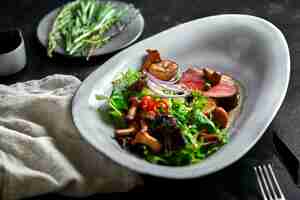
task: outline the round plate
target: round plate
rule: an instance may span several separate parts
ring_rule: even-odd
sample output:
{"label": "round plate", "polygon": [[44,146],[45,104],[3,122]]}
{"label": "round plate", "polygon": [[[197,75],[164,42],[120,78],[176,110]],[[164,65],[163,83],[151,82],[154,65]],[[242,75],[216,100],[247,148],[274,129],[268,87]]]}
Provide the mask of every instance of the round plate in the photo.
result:
{"label": "round plate", "polygon": [[[97,149],[113,160],[121,165],[138,172],[162,177],[179,179],[200,177],[221,170],[236,161],[252,148],[261,137],[278,111],[283,101],[287,91],[290,74],[290,57],[287,42],[280,30],[268,21],[257,17],[246,15],[219,15],[196,20],[172,28],[140,42],[120,52],[101,66],[84,81],[74,97],[72,111],[74,122],[83,137]],[[114,139],[114,130],[99,114],[94,107],[89,104],[94,105],[95,93],[110,94],[112,86],[111,82],[120,72],[124,72],[129,68],[140,68],[147,48],[159,50],[163,58],[175,60],[182,69],[188,66],[210,66],[237,79],[242,86],[244,95],[242,109],[233,126],[229,128],[230,137],[228,143],[215,153],[199,163],[187,166],[177,167],[163,166],[150,163],[122,149]]]}
{"label": "round plate", "polygon": [[[92,55],[93,56],[101,55],[113,52],[128,46],[138,39],[142,33],[144,29],[144,20],[143,16],[139,12],[133,21],[129,24],[127,26],[122,32],[113,38],[106,44],[100,48],[97,48]],[[48,35],[51,29],[53,23],[60,9],[61,8],[57,8],[42,18],[38,26],[37,31],[37,35],[38,39],[43,46],[47,48],[48,44]],[[83,57],[78,55],[70,55],[66,54],[62,47],[56,47],[54,52],[64,55],[75,57]],[[111,1],[118,6],[122,7],[128,5],[127,3],[116,1]]]}

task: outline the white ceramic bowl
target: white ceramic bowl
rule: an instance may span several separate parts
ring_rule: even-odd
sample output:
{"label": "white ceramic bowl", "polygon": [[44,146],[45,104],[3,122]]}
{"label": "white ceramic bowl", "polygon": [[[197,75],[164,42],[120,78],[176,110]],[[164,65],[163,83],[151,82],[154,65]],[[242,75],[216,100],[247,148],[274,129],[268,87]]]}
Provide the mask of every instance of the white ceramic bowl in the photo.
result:
{"label": "white ceramic bowl", "polygon": [[[97,149],[119,164],[141,173],[162,177],[178,179],[200,177],[217,171],[231,164],[240,158],[259,140],[279,109],[284,99],[288,87],[290,72],[290,59],[288,46],[286,40],[280,30],[266,20],[257,17],[245,15],[218,15],[195,20],[175,27],[153,36],[136,44],[113,57],[100,67],[86,79],[78,91],[73,102],[73,117],[76,125],[84,138]],[[116,75],[130,67],[140,67],[147,48],[158,49],[163,57],[174,60],[179,63],[182,68],[189,65],[202,66],[211,66],[222,72],[229,74],[240,82],[244,89],[244,97],[242,111],[229,131],[231,133],[228,144],[224,145],[220,150],[202,162],[188,166],[178,167],[161,166],[142,160],[122,149],[112,137],[114,133],[112,128],[100,118],[95,109],[89,107],[88,100],[94,98],[93,92],[97,90],[101,93],[109,94],[111,87],[111,81]]]}

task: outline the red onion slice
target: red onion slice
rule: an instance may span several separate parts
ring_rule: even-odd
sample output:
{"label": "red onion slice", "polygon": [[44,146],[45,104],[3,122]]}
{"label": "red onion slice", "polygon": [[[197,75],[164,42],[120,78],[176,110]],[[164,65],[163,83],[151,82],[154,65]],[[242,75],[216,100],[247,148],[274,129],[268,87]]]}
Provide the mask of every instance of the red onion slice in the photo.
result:
{"label": "red onion slice", "polygon": [[169,85],[173,85],[174,84],[180,80],[180,70],[178,69],[177,73],[172,79],[168,81],[164,81],[157,78],[150,73],[146,71],[143,72],[147,75],[147,77],[150,79],[161,84]]}
{"label": "red onion slice", "polygon": [[155,93],[160,96],[163,97],[169,98],[184,97],[190,94],[190,91],[185,91],[187,90],[179,91],[184,93],[182,94],[167,94],[163,92],[161,86],[156,84],[156,83],[149,79],[148,78],[147,83],[148,87]]}

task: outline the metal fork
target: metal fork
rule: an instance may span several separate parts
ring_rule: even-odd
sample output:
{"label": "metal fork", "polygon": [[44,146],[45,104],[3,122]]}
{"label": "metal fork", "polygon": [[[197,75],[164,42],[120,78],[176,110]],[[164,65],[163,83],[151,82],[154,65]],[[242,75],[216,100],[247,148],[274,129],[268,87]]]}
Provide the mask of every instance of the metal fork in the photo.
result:
{"label": "metal fork", "polygon": [[260,165],[253,167],[255,172],[256,176],[259,186],[261,192],[264,200],[286,200],[281,189],[273,170],[273,169],[270,163],[266,165]]}

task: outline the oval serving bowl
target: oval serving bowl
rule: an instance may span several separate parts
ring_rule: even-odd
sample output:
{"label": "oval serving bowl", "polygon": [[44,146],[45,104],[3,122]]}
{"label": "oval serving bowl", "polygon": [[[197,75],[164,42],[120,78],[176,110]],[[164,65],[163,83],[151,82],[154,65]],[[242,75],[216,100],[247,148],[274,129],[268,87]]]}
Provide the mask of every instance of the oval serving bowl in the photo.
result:
{"label": "oval serving bowl", "polygon": [[[137,40],[141,35],[144,29],[144,19],[140,12],[138,12],[134,19],[127,26],[122,32],[114,37],[104,45],[102,47],[95,49],[91,56],[97,56],[110,53],[119,50],[128,46]],[[37,30],[37,37],[40,42],[44,47],[48,47],[48,36],[56,16],[61,8],[57,8],[49,13],[43,17],[39,23]],[[71,57],[83,57],[79,55],[70,55],[66,54],[63,48],[58,45],[54,50],[54,52]],[[98,1],[111,2],[119,7],[123,7],[127,5],[126,3],[118,1],[100,0]],[[136,8],[132,8],[131,12],[137,12]]]}
{"label": "oval serving bowl", "polygon": [[[162,32],[138,43],[116,55],[100,67],[85,80],[74,97],[72,111],[74,122],[84,138],[102,153],[121,165],[138,172],[155,176],[178,179],[201,177],[225,168],[243,156],[259,140],[279,109],[284,99],[288,87],[290,72],[290,57],[287,43],[282,33],[276,27],[266,20],[257,17],[245,15],[217,15],[188,22]],[[171,167],[152,164],[137,157],[122,149],[113,138],[114,134],[113,128],[106,123],[89,103],[94,97],[94,92],[109,94],[111,87],[111,81],[122,71],[130,67],[140,67],[147,48],[158,49],[163,57],[174,60],[183,68],[189,65],[200,66],[210,66],[222,72],[230,75],[241,83],[244,89],[242,110],[229,130],[230,135],[229,142],[218,151],[200,163],[181,167]]]}

